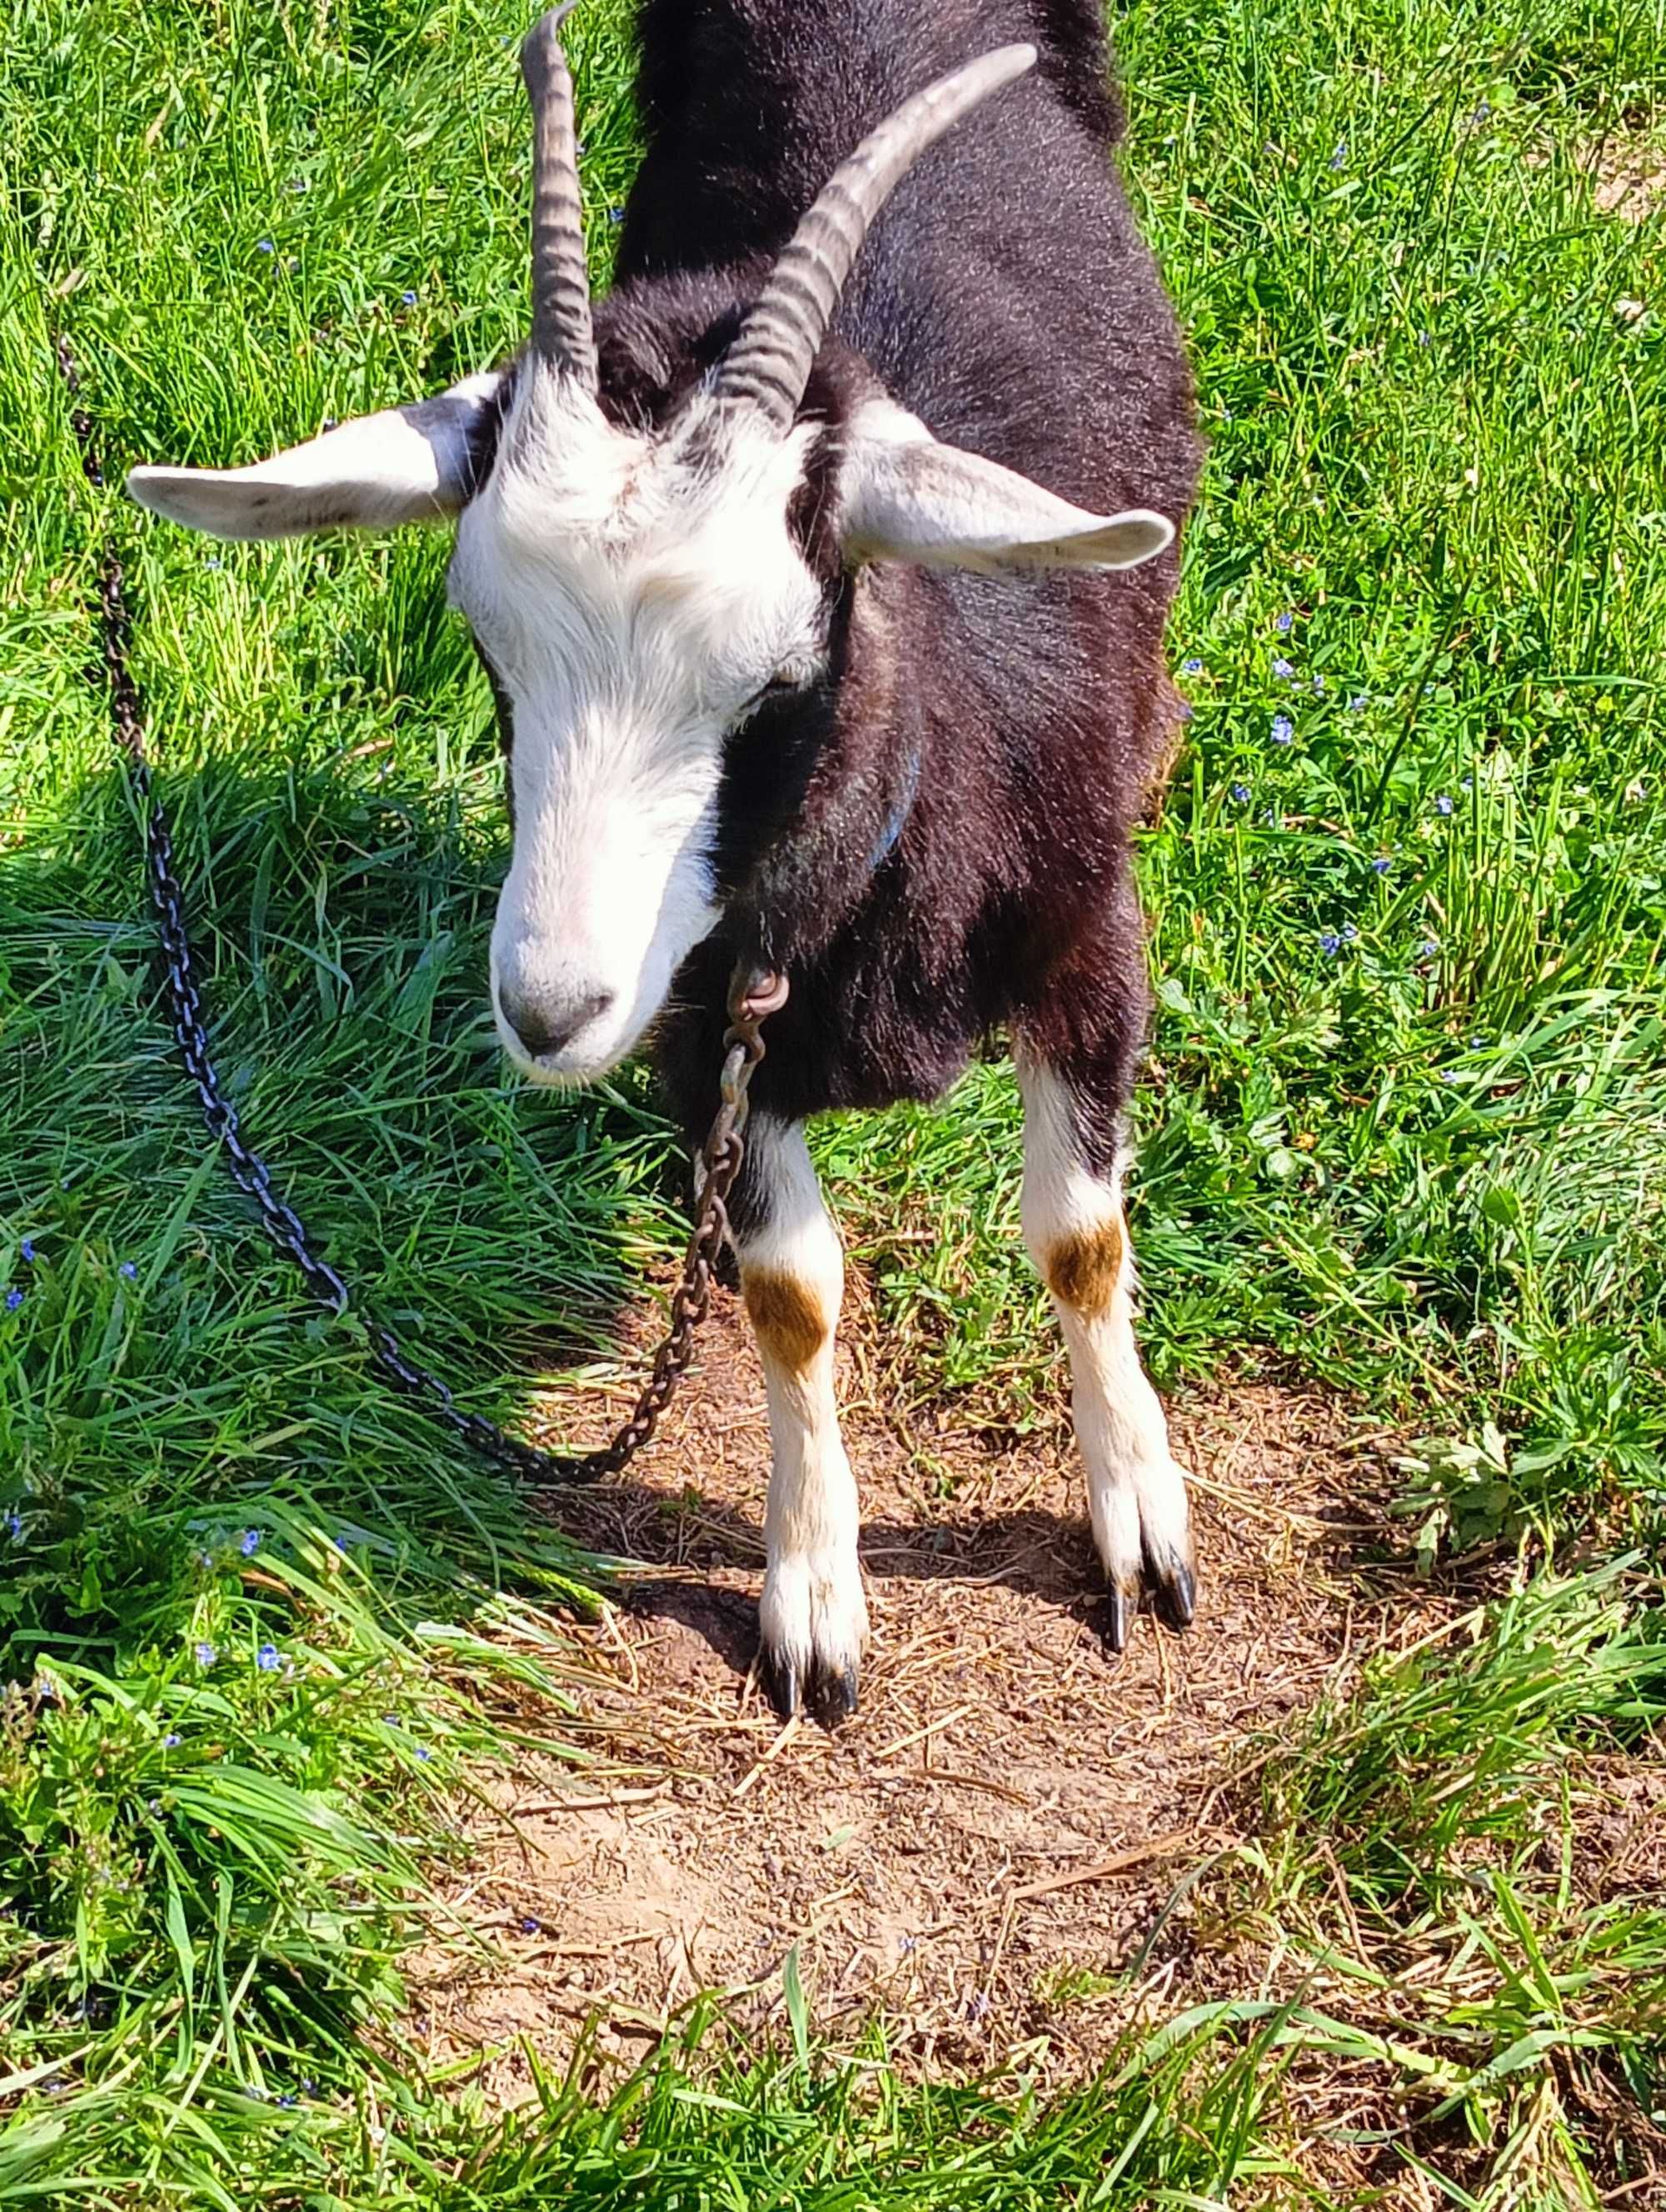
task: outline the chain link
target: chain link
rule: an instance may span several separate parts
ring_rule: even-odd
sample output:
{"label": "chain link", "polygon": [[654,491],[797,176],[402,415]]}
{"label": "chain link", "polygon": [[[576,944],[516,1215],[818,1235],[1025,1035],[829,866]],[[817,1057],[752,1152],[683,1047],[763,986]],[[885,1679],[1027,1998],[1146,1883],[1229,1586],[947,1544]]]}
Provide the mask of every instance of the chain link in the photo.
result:
{"label": "chain link", "polygon": [[[617,1474],[649,1443],[692,1358],[696,1330],[708,1311],[713,1276],[729,1228],[727,1203],[744,1161],[749,1084],[765,1052],[761,1024],[786,1003],[788,986],[783,975],[742,964],[731,980],[718,1111],[701,1152],[701,1192],[668,1328],[632,1412],[607,1443],[582,1455],[550,1452],[526,1443],[459,1406],[449,1386],[409,1355],[392,1332],[370,1315],[361,1314],[370,1353],[390,1381],[483,1455],[532,1483],[586,1484]],[[313,1297],[339,1316],[355,1311],[355,1300],[342,1276],[314,1251],[302,1221],[274,1184],[268,1164],[244,1142],[236,1109],[225,1095],[214,1064],[175,866],[169,817],[155,786],[145,743],[143,706],[128,660],[131,622],[122,565],[108,539],[100,555],[99,616],[103,678],[107,688],[114,737],[144,816],[147,880],[163,953],[172,1030],[210,1135],[222,1146],[232,1177],[255,1204],[271,1242],[295,1264]],[[57,352],[84,475],[96,490],[106,487],[91,419],[82,405],[80,373],[66,338],[58,338]]]}

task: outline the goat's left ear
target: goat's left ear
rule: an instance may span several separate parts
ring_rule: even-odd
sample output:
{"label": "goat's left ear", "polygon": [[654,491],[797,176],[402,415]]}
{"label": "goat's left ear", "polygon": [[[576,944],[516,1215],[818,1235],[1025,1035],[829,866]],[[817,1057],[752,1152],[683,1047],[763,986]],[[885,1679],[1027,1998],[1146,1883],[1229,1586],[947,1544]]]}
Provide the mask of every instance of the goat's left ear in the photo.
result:
{"label": "goat's left ear", "polygon": [[493,372],[471,378],[426,401],[359,418],[254,465],[224,471],[141,465],[129,472],[125,489],[139,504],[177,523],[229,539],[273,539],[347,527],[380,527],[441,518],[458,512],[474,489],[477,458],[500,399],[502,376]]}
{"label": "goat's left ear", "polygon": [[851,561],[890,560],[998,573],[1059,568],[1113,569],[1135,566],[1164,550],[1175,537],[1173,524],[1153,512],[1139,509],[1097,517],[997,463],[933,439],[915,418],[888,409],[862,410],[851,424],[839,475],[843,544]]}

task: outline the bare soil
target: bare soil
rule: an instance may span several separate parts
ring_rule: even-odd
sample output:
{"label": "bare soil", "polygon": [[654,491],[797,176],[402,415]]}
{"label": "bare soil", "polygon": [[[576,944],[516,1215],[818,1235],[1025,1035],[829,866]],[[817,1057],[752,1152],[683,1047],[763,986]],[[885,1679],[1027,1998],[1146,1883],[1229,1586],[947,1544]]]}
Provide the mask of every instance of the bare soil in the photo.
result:
{"label": "bare soil", "polygon": [[1584,163],[1594,179],[1593,200],[1600,212],[1614,215],[1631,223],[1641,223],[1652,215],[1666,191],[1666,150],[1657,133],[1602,140],[1589,150]]}
{"label": "bare soil", "polygon": [[[531,2083],[522,2039],[557,2064],[593,2021],[604,2058],[636,2059],[700,1990],[720,1990],[759,2025],[781,2009],[782,1961],[795,1944],[818,2025],[832,2029],[885,2010],[898,2051],[922,2065],[982,2065],[1027,2043],[1047,2074],[1086,2069],[1128,2021],[1128,1972],[1152,2002],[1188,1979],[1195,1876],[1233,1838],[1237,1784],[1315,1700],[1345,1686],[1360,1656],[1441,1633],[1455,1608],[1408,1571],[1382,1515],[1395,1442],[1314,1393],[1243,1382],[1171,1407],[1177,1455],[1193,1470],[1202,1584],[1199,1621],[1181,1638],[1147,1619],[1120,1661],[1103,1644],[1098,1577],[1063,1411],[1048,1434],[995,1440],[958,1429],[952,1412],[890,1417],[868,1385],[888,1352],[860,1315],[842,1355],[847,1443],[863,1492],[863,1550],[874,1632],[857,1718],[831,1737],[804,1721],[783,1729],[751,1680],[769,1450],[761,1374],[735,1300],[721,1294],[696,1372],[638,1476],[562,1502],[562,1525],[597,1549],[641,1563],[598,1626],[585,1630],[598,1763],[580,1771],[544,1761],[503,1777],[475,1826],[472,1865],[449,1904],[482,1942],[474,1960],[435,1948],[412,1977],[413,2018],[440,2061],[474,2052],[489,2091],[513,2102]],[[550,1402],[553,1431],[589,1435],[603,1425],[602,1401],[592,1392]]]}

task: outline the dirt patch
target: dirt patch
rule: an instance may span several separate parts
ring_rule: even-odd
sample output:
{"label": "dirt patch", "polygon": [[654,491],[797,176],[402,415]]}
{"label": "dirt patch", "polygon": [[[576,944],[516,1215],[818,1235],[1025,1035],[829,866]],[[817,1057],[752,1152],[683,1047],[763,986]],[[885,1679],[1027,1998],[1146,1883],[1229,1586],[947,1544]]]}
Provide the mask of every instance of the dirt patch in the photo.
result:
{"label": "dirt patch", "polygon": [[[511,2100],[529,2086],[520,2037],[558,2059],[593,2015],[604,2052],[633,2058],[700,1990],[721,1990],[758,2021],[781,2009],[782,1960],[794,1944],[818,2024],[832,2027],[883,2007],[921,2063],[979,2064],[1031,2041],[1048,2072],[1087,2067],[1127,2021],[1129,1967],[1150,1994],[1185,1974],[1191,1876],[1232,1838],[1228,1788],[1269,1731],[1347,1679],[1357,1657],[1439,1632],[1449,1609],[1402,1565],[1382,1563],[1388,1440],[1319,1395],[1248,1383],[1173,1408],[1176,1449],[1193,1472],[1202,1585],[1198,1623],[1182,1638],[1146,1620],[1120,1661],[1099,1633],[1100,1586],[1067,1427],[1000,1443],[959,1431],[947,1414],[899,1423],[867,1385],[882,1348],[859,1322],[841,1356],[847,1444],[862,1489],[864,1559],[874,1633],[858,1717],[833,1737],[804,1722],[784,1731],[751,1682],[769,1445],[761,1378],[736,1301],[722,1297],[694,1378],[641,1475],[563,1504],[562,1525],[596,1548],[652,1564],[587,1640],[607,1765],[600,1774],[537,1766],[502,1778],[459,1911],[490,1946],[489,1964],[434,1954],[412,1979],[413,2008],[439,2058],[477,2051],[492,2092]],[[551,1410],[562,1433],[603,1426],[603,1403],[591,1394]]]}
{"label": "dirt patch", "polygon": [[1641,137],[1603,140],[1590,149],[1582,162],[1592,178],[1592,198],[1597,210],[1633,223],[1641,223],[1653,213],[1666,196],[1666,149],[1657,138]]}
{"label": "dirt patch", "polygon": [[1666,143],[1656,119],[1640,117],[1563,149],[1549,140],[1527,149],[1524,163],[1530,171],[1547,172],[1560,159],[1568,158],[1590,181],[1592,204],[1596,211],[1636,225],[1649,220],[1666,198]]}

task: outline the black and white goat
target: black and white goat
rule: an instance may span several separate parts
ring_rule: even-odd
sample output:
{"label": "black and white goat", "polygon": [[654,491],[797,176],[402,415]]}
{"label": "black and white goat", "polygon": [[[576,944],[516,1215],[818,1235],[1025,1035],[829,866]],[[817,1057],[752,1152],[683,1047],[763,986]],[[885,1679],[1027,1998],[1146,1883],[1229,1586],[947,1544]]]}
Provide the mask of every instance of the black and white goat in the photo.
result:
{"label": "black and white goat", "polygon": [[853,1707],[867,1624],[857,1551],[858,1503],[834,1404],[833,1343],[843,1267],[802,1134],[808,1115],[939,1095],[989,1031],[1010,1034],[1025,1109],[1023,1230],[1067,1334],[1093,1531],[1110,1584],[1112,1642],[1122,1644],[1145,1583],[1171,1624],[1190,1619],[1195,1583],[1186,1491],[1132,1334],[1133,1273],[1121,1199],[1123,1121],[1148,1014],[1142,926],[1129,870],[1129,833],[1164,762],[1177,720],[1162,640],[1197,462],[1189,378],[1170,308],[1120,188],[1099,0],[643,0],[640,94],[648,149],[625,215],[615,289],[593,313],[581,240],[571,86],[552,15],[528,38],[522,58],[535,114],[532,340],[514,364],[244,469],[137,469],[131,494],[173,520],[241,538],[457,517],[450,585],[493,680],[508,764],[514,850],[491,942],[491,993],[505,1047],[535,1081],[572,1085],[602,1074],[652,1030],[671,1098],[691,1133],[710,1118],[728,975],[744,953],[790,974],[791,1003],[772,1023],[733,1218],[742,1283],[766,1376],[773,1435],[762,1634],[779,1697],[834,1717]]}

